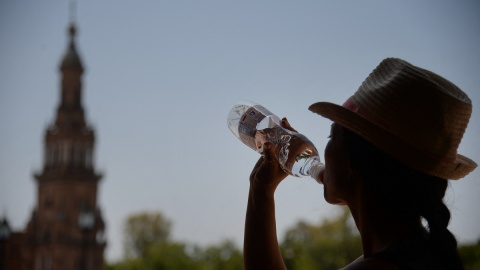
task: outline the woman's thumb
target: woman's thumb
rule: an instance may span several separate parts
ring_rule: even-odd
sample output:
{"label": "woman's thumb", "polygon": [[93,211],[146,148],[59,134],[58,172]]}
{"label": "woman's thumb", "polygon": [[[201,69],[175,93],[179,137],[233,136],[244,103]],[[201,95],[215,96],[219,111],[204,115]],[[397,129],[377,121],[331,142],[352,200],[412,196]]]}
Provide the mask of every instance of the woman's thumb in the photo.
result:
{"label": "woman's thumb", "polygon": [[264,158],[267,162],[271,162],[275,160],[275,151],[273,143],[269,142],[265,142],[263,146],[264,154]]}

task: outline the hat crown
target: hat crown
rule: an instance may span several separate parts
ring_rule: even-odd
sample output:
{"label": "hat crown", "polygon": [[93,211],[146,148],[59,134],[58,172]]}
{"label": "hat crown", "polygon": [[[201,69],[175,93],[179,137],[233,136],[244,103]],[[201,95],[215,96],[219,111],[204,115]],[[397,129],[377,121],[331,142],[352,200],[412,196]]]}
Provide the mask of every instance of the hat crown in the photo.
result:
{"label": "hat crown", "polygon": [[472,109],[471,101],[465,93],[452,83],[437,74],[412,65],[404,60],[393,58],[386,58],[377,67],[365,80],[351,99],[359,109],[380,125],[393,134],[399,137],[408,143],[437,157],[445,159],[455,159],[457,155],[457,149],[468,124]]}

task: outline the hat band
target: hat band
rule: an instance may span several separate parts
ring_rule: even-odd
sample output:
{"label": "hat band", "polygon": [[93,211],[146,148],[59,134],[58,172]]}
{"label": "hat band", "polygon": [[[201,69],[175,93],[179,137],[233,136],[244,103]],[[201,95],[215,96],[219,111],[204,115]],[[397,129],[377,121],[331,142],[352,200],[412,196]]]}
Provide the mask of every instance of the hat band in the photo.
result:
{"label": "hat band", "polygon": [[[386,126],[363,111],[350,99],[352,98],[348,98],[342,106],[352,111],[380,127],[388,131],[390,131],[390,129]],[[442,162],[453,163],[456,161],[456,158],[450,158],[442,156],[439,155],[425,149],[416,147],[420,150],[434,158]]]}

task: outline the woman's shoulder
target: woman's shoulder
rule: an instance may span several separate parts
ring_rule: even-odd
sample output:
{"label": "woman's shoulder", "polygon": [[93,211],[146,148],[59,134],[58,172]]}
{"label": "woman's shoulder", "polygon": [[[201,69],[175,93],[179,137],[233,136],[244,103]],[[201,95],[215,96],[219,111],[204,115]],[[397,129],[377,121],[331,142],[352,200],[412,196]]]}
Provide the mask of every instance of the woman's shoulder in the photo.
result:
{"label": "woman's shoulder", "polygon": [[404,269],[386,260],[379,258],[369,258],[363,259],[363,257],[361,257],[356,260],[341,270],[396,270],[400,270]]}
{"label": "woman's shoulder", "polygon": [[435,264],[429,243],[422,241],[405,241],[399,242],[393,244],[381,251],[373,254],[366,258],[360,257],[343,269],[345,270],[380,269],[390,269],[394,270],[409,269],[436,269],[434,266]]}

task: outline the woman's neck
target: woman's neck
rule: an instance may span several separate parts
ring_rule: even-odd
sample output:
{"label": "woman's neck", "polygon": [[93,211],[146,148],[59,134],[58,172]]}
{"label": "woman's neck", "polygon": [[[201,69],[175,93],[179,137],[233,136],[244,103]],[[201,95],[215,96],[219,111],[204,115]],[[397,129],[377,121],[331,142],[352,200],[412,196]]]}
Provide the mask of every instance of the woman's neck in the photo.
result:
{"label": "woman's neck", "polygon": [[[364,198],[359,198],[355,203],[348,203],[357,227],[361,236],[363,249],[365,258],[373,254],[383,250],[392,244],[396,242],[408,240],[418,240],[422,238],[422,234],[425,230],[421,224],[420,220],[407,220],[397,217],[381,208],[378,203],[374,203],[370,196],[364,196]],[[370,197],[366,199],[365,197]]]}

